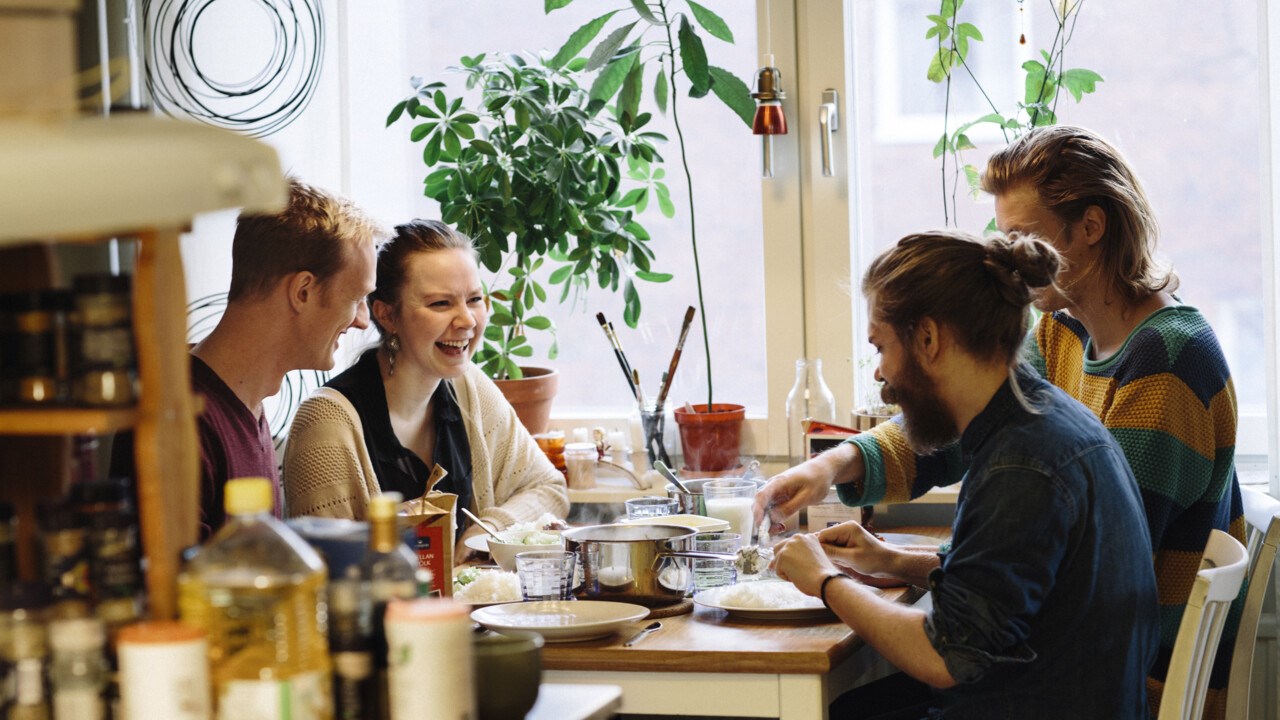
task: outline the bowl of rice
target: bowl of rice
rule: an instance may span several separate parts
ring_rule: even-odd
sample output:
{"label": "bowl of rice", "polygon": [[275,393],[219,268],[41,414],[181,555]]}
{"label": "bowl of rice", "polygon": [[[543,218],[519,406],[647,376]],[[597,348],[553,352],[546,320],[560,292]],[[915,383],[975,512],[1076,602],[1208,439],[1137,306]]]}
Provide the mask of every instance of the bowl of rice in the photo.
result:
{"label": "bowl of rice", "polygon": [[517,602],[523,600],[517,574],[494,569],[470,568],[459,569],[454,575],[453,586],[453,597],[454,601],[480,606],[511,602]]}

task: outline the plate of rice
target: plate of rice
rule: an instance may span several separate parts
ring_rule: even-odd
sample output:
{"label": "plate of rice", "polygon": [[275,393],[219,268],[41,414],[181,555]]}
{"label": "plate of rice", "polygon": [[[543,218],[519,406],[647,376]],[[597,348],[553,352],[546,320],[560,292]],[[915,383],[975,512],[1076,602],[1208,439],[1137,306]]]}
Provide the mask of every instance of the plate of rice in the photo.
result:
{"label": "plate of rice", "polygon": [[453,589],[453,597],[455,601],[481,607],[503,603],[518,602],[523,599],[517,574],[496,569],[471,567],[459,570],[454,574]]}
{"label": "plate of rice", "polygon": [[790,582],[781,580],[765,580],[702,590],[694,595],[694,602],[703,606],[726,610],[729,614],[746,619],[771,620],[797,620],[830,619],[835,615],[824,606],[819,598],[806,595]]}

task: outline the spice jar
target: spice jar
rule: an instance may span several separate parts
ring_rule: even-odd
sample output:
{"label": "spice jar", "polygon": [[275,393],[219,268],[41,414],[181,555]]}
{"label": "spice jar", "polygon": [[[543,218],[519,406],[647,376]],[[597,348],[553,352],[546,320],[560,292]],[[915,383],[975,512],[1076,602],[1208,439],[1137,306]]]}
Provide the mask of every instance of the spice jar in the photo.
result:
{"label": "spice jar", "polygon": [[575,489],[589,489],[596,487],[595,476],[595,471],[598,458],[597,446],[590,442],[575,442],[566,444],[564,454],[568,480],[568,487]]}
{"label": "spice jar", "polygon": [[44,620],[49,597],[45,587],[31,583],[16,583],[0,590],[0,636],[4,637],[0,645],[0,657],[9,668],[7,718],[14,720],[49,720],[50,710],[45,674],[48,651]]}
{"label": "spice jar", "polygon": [[118,644],[122,720],[209,720],[212,716],[207,640],[204,631],[184,623],[169,621],[151,621],[130,625],[120,632]]}
{"label": "spice jar", "polygon": [[74,618],[51,621],[48,628],[48,641],[51,651],[49,674],[55,718],[76,718],[80,720],[102,720],[105,716],[104,692],[110,672],[105,656],[105,632],[101,621],[95,618]]}
{"label": "spice jar", "polygon": [[65,291],[46,290],[9,297],[11,311],[11,336],[14,355],[13,366],[13,388],[15,401],[26,404],[52,404],[65,402],[68,395],[67,311],[70,298]]}
{"label": "spice jar", "polygon": [[140,559],[139,534],[136,515],[131,501],[132,487],[127,478],[112,478],[104,480],[84,481],[72,486],[71,501],[87,529],[90,578],[96,614],[113,630],[139,617],[143,582]]}
{"label": "spice jar", "polygon": [[51,593],[57,615],[68,617],[87,614],[90,589],[88,534],[85,524],[70,504],[59,501],[42,501],[39,506],[39,524],[42,555],[42,578]]}
{"label": "spice jar", "polygon": [[0,585],[7,585],[15,581],[18,575],[16,550],[17,546],[17,519],[13,505],[7,502],[0,501]]}
{"label": "spice jar", "polygon": [[557,430],[538,434],[533,437],[544,454],[562,474],[566,473],[566,469],[564,453],[566,440],[563,432]]}
{"label": "spice jar", "polygon": [[94,406],[115,406],[132,404],[136,397],[135,385],[137,376],[132,331],[130,294],[131,280],[129,276],[102,274],[76,276],[74,283],[76,346],[75,384],[77,401]]}

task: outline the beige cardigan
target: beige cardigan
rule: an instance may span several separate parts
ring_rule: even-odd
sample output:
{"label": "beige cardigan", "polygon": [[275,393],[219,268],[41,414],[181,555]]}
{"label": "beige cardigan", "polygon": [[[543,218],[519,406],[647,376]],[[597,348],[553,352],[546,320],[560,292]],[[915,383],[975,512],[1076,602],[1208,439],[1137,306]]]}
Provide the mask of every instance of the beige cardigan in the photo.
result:
{"label": "beige cardigan", "polygon": [[[470,447],[474,512],[500,529],[521,521],[535,520],[545,512],[562,519],[568,514],[569,504],[565,480],[535,443],[495,384],[473,364],[461,378],[451,381],[466,428]],[[380,490],[363,437],[362,421],[351,403],[337,390],[322,388],[301,404],[290,429],[283,459],[283,477],[286,517],[305,515],[363,520],[370,496]]]}

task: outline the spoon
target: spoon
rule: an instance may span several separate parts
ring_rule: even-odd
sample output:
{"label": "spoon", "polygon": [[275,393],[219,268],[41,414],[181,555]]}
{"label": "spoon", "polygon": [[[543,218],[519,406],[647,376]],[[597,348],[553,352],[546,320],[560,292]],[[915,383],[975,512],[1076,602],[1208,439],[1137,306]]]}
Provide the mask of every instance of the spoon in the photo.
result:
{"label": "spoon", "polygon": [[654,462],[654,468],[666,479],[678,488],[682,493],[691,494],[691,492],[673,472],[660,460]]}
{"label": "spoon", "polygon": [[654,621],[642,629],[624,642],[623,647],[631,647],[649,634],[663,627],[660,621]]}
{"label": "spoon", "polygon": [[490,536],[501,543],[502,541],[501,537],[482,520],[468,509],[466,508],[460,508],[463,513],[485,531]]}

